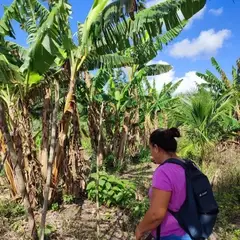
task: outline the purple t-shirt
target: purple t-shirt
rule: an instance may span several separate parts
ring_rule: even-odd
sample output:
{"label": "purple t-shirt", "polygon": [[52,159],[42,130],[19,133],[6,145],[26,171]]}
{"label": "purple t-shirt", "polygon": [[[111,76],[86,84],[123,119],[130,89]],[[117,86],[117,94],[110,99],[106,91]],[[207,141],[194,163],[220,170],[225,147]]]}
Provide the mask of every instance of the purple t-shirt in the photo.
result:
{"label": "purple t-shirt", "polygon": [[[178,211],[185,200],[186,196],[186,183],[185,172],[182,167],[171,163],[167,163],[159,167],[154,171],[152,182],[152,186],[149,191],[150,200],[152,195],[152,187],[162,190],[166,191],[170,191],[172,193],[168,208],[173,211]],[[171,235],[182,236],[186,233],[179,225],[176,219],[168,212],[161,225],[161,236],[167,236]],[[156,236],[156,230],[152,232],[153,236]]]}

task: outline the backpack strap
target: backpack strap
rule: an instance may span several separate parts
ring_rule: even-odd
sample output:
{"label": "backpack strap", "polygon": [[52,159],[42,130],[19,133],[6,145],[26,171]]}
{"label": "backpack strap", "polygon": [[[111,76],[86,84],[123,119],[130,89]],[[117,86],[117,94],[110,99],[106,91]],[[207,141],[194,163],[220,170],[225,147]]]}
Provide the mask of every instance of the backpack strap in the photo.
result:
{"label": "backpack strap", "polygon": [[[160,165],[164,165],[166,163],[170,163],[175,164],[180,166],[185,170],[187,169],[187,165],[189,161],[190,160],[184,160],[186,159],[180,160],[175,158],[172,158],[168,159]],[[168,207],[168,212],[172,213],[170,214],[172,215],[176,218],[178,214],[178,212],[175,212],[171,210]]]}
{"label": "backpack strap", "polygon": [[157,228],[156,235],[156,240],[160,240],[161,238],[160,234],[161,236],[161,226],[160,224]]}
{"label": "backpack strap", "polygon": [[171,158],[167,160],[160,165],[164,165],[166,163],[171,163],[176,164],[184,168],[185,170],[187,167],[187,165],[188,161],[186,160],[180,160],[175,158]]}

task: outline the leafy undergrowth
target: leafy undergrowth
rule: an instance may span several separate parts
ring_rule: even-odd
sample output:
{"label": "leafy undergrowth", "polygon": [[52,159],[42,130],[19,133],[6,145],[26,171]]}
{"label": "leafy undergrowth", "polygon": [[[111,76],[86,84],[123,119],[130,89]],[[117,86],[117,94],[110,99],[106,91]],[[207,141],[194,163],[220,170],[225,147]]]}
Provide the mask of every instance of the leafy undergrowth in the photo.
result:
{"label": "leafy undergrowth", "polygon": [[218,236],[222,239],[229,239],[236,240],[240,239],[240,172],[236,172],[237,170],[236,168],[235,170],[229,171],[227,175],[224,175],[222,181],[216,187],[216,198],[219,205],[220,211],[217,223],[217,228]]}
{"label": "leafy undergrowth", "polygon": [[[124,239],[134,239],[134,231],[136,225],[145,213],[149,205],[147,195],[151,180],[152,174],[156,166],[150,163],[138,163],[140,164],[129,165],[123,174],[110,175],[105,172],[100,172],[100,198],[101,202],[100,211],[100,239],[113,240]],[[217,239],[222,240],[236,240],[240,239],[240,168],[238,150],[229,150],[220,153],[216,151],[208,156],[209,161],[204,167],[204,171],[213,183],[216,196],[220,208],[220,212],[215,230]],[[90,239],[96,239],[96,226],[97,222],[96,205],[94,202],[96,195],[96,177],[94,173],[89,180],[88,193],[90,200],[84,200],[82,204],[74,204],[73,196],[63,195],[63,205],[53,204],[47,214],[47,239],[65,240]],[[24,232],[27,225],[24,210],[19,204],[4,200],[0,205],[0,217],[5,220],[0,222],[0,235],[5,237],[0,240],[15,239],[26,239]],[[41,215],[36,211],[36,218],[39,225]]]}
{"label": "leafy undergrowth", "polygon": [[[107,174],[106,172],[100,172],[99,175],[99,188],[98,186],[99,200],[100,204],[104,204],[109,207],[112,206],[126,206],[130,202],[135,199],[135,196],[136,188],[135,184],[130,181],[121,179],[116,176]],[[88,198],[91,200],[95,200],[97,195],[97,174],[93,173],[90,178],[90,182],[88,183],[87,188]]]}
{"label": "leafy undergrowth", "polygon": [[207,163],[204,170],[211,180],[214,186],[214,190],[216,197],[220,210],[215,230],[219,239],[226,240],[240,240],[240,163],[240,148],[232,146],[228,146],[227,150],[223,151],[216,149],[219,151],[213,151],[209,154],[208,158],[210,163]]}
{"label": "leafy undergrowth", "polygon": [[25,219],[25,211],[22,205],[19,204],[15,202],[9,200],[5,200],[0,202],[0,236],[2,236],[2,240],[4,235],[6,239],[11,239],[13,240],[18,238],[18,236],[14,233],[16,232],[23,226],[22,223]]}

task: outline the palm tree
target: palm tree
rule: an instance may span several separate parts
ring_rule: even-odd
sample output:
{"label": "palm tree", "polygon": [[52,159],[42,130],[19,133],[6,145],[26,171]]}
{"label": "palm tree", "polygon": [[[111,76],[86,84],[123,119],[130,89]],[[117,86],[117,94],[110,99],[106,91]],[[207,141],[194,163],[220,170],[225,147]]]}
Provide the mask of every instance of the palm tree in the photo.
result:
{"label": "palm tree", "polygon": [[182,127],[189,141],[185,147],[181,150],[182,154],[186,156],[188,152],[190,152],[194,149],[200,149],[200,164],[202,164],[204,160],[206,146],[210,146],[219,141],[223,139],[225,135],[231,134],[233,130],[229,125],[229,121],[233,121],[231,111],[233,107],[231,100],[231,92],[223,95],[217,99],[213,98],[210,92],[202,88],[197,92],[188,96],[183,98],[178,106],[171,112],[172,116],[172,121],[174,125]]}

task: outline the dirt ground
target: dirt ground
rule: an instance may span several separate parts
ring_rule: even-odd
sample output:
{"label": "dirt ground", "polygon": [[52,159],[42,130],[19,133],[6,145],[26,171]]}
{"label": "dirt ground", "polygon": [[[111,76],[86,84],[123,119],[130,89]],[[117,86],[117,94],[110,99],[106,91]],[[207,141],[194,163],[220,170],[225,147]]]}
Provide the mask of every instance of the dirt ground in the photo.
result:
{"label": "dirt ground", "polygon": [[[59,240],[91,240],[96,239],[97,214],[96,209],[96,204],[88,200],[84,200],[82,203],[76,204],[62,205],[59,211],[48,211],[47,218],[47,234],[49,231],[49,235],[48,239]],[[130,240],[134,239],[134,231],[135,227],[128,217],[128,213],[113,207],[109,208],[102,206],[100,208],[100,235],[99,239],[104,240]],[[137,165],[133,166],[126,170],[121,178],[130,179],[138,185],[138,192],[137,196],[140,200],[147,193],[147,189],[151,182],[152,173],[155,168],[155,166],[151,164],[142,164],[141,166]],[[27,224],[26,219],[19,218],[10,226],[7,218],[3,219],[0,218],[0,232],[1,240],[23,240],[28,239],[26,235]],[[2,179],[0,190],[3,194],[0,195],[0,202],[7,199],[10,201],[9,193]],[[37,222],[40,222],[41,213],[36,211],[36,218]]]}

